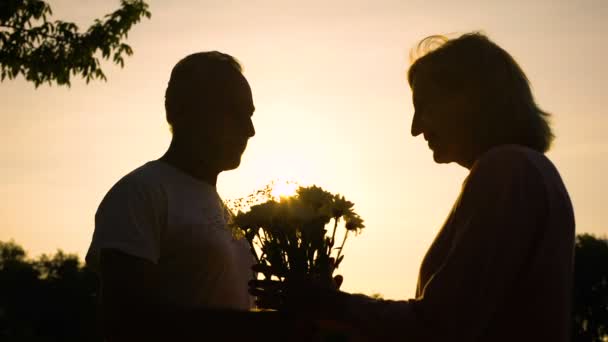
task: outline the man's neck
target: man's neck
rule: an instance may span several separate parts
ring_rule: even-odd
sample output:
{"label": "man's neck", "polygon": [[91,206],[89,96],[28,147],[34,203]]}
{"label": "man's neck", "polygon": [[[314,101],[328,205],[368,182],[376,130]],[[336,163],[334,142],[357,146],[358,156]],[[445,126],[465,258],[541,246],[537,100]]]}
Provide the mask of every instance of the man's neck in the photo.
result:
{"label": "man's neck", "polygon": [[217,170],[213,170],[208,164],[192,156],[191,149],[186,146],[182,146],[177,140],[173,139],[167,151],[159,160],[165,162],[187,174],[195,178],[216,187],[217,179],[219,173]]}

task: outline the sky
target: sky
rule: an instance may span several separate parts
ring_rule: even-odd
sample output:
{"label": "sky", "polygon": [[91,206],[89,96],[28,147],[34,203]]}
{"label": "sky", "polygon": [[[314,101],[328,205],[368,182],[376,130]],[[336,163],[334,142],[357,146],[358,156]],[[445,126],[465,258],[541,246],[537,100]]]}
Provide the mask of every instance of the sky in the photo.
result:
{"label": "sky", "polygon": [[[20,78],[0,83],[0,118],[4,125],[0,142],[0,241],[15,240],[34,256],[59,249],[84,256],[91,240],[95,210],[108,189],[126,173],[163,154],[172,138],[164,117],[164,93],[172,66],[186,54],[216,49],[239,58],[254,93],[256,136],[250,140],[239,169],[220,174],[217,190],[224,199],[243,197],[276,178],[319,185],[352,201],[368,227],[358,236],[348,240],[339,272],[345,277],[344,291],[383,294],[385,298],[404,299],[413,297],[420,262],[455,201],[468,170],[456,165],[435,164],[424,140],[409,135],[413,109],[406,79],[410,51],[420,39],[433,34],[458,34],[480,30],[513,55],[529,78],[538,104],[551,114],[556,140],[548,156],[560,170],[574,206],[578,232],[608,236],[608,211],[604,201],[608,190],[608,118],[605,111],[608,75],[606,36],[608,32],[608,4],[604,0],[424,1],[320,1],[149,1],[152,17],[137,24],[127,38],[134,51],[122,70],[108,62],[102,64],[108,80],[89,83],[75,79],[71,88],[44,85],[38,88]],[[73,21],[85,29],[93,20],[118,8],[120,1],[62,0],[51,2],[54,18]]]}

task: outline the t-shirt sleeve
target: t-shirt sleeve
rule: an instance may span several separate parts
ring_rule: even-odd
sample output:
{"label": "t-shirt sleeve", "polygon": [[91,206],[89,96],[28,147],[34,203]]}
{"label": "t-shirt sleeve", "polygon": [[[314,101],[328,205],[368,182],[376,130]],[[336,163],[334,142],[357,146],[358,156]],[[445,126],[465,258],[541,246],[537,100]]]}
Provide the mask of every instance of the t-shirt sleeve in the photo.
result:
{"label": "t-shirt sleeve", "polygon": [[489,320],[500,305],[509,299],[508,294],[531,256],[535,240],[546,214],[546,194],[540,174],[531,161],[519,151],[502,151],[481,159],[473,168],[464,187],[452,217],[453,238],[448,256],[424,287],[420,297],[407,301],[379,301],[361,296],[350,296],[347,300],[347,316],[355,326],[361,327],[368,334],[375,337],[396,338],[414,341],[471,341],[478,340]]}
{"label": "t-shirt sleeve", "polygon": [[95,215],[95,228],[91,245],[86,257],[87,263],[95,268],[99,266],[99,254],[101,249],[116,249],[127,254],[157,263],[160,256],[160,239],[162,230],[165,204],[161,191],[153,186],[127,176],[120,181],[110,190],[101,203]]}

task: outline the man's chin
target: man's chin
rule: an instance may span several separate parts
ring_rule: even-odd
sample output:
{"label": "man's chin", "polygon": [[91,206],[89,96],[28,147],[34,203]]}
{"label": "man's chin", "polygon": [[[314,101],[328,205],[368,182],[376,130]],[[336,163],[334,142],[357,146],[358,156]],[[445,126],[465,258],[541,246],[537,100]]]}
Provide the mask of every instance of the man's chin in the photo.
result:
{"label": "man's chin", "polygon": [[240,157],[239,159],[227,162],[224,166],[223,169],[225,171],[233,170],[239,167],[241,162],[241,161]]}

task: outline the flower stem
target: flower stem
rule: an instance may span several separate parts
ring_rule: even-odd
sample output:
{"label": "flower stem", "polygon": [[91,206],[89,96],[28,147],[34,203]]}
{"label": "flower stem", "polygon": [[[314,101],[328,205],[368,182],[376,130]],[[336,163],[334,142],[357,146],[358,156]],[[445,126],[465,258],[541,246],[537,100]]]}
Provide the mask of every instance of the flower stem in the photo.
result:
{"label": "flower stem", "polygon": [[258,257],[258,256],[253,243],[253,240],[251,240],[251,241],[247,239],[249,246],[253,255],[254,255],[256,262],[256,264],[259,264],[260,262],[260,257]]}
{"label": "flower stem", "polygon": [[330,243],[330,247],[333,247],[335,240],[335,236],[337,228],[339,217],[334,217],[335,224],[334,225],[333,231]]}
{"label": "flower stem", "polygon": [[346,230],[343,240],[341,245],[337,256],[335,260],[337,262],[338,262],[340,257],[342,253],[343,248],[345,244],[345,242],[348,236],[349,230]]}

